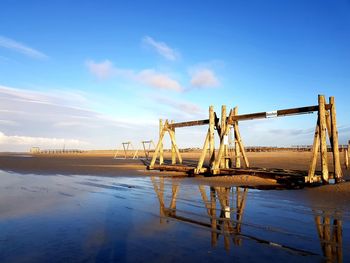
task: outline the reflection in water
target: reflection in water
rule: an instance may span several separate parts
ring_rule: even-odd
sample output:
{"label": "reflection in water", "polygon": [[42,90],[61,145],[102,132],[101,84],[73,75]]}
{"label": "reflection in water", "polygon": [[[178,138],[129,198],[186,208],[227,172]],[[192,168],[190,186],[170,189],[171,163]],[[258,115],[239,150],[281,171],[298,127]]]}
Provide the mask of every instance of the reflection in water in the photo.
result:
{"label": "reflection in water", "polygon": [[[166,218],[170,218],[185,222],[207,227],[211,233],[211,243],[212,247],[217,246],[220,236],[223,236],[224,248],[229,251],[231,244],[237,246],[241,246],[244,238],[284,249],[304,256],[317,254],[312,252],[281,244],[246,233],[242,233],[242,225],[252,226],[252,224],[242,222],[247,198],[248,188],[236,187],[207,187],[199,184],[198,189],[206,210],[208,221],[204,222],[195,218],[191,218],[192,212],[180,210],[183,214],[185,212],[188,216],[183,216],[177,215],[176,203],[180,187],[179,180],[172,179],[171,184],[171,196],[169,206],[165,201],[165,189],[164,177],[150,177],[159,201],[160,215],[160,223],[164,223]],[[337,218],[333,218],[328,214],[324,212],[318,214],[314,211],[315,217],[315,221],[323,255],[326,259],[326,262],[343,262],[342,247],[342,221]],[[268,228],[271,232],[273,230]]]}
{"label": "reflection in water", "polygon": [[320,241],[323,254],[327,258],[327,262],[342,262],[343,255],[342,250],[342,221],[338,219],[333,218],[332,220],[331,216],[326,213],[323,213],[322,216],[320,215],[315,216],[315,221],[318,234]]}

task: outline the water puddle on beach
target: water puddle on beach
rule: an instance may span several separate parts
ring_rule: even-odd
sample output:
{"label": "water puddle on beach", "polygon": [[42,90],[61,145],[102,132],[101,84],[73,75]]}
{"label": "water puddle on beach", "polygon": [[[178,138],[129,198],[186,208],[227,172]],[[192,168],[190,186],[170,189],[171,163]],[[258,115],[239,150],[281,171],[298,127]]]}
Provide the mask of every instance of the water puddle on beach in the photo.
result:
{"label": "water puddle on beach", "polygon": [[187,178],[143,177],[111,177],[47,175],[24,175],[0,171],[0,262],[196,262],[263,262],[350,262],[350,215],[348,210],[334,208],[300,197],[301,190],[261,190],[236,187],[212,187],[208,185],[198,185],[195,179]]}

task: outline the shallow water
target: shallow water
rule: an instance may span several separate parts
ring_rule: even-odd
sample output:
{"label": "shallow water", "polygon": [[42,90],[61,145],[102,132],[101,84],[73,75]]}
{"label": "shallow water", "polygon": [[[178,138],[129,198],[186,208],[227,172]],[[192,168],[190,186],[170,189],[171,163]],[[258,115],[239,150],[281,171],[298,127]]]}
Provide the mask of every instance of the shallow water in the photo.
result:
{"label": "shallow water", "polygon": [[197,184],[191,178],[130,177],[112,177],[45,175],[23,175],[0,171],[0,262],[192,262],[196,260],[203,262],[282,262],[350,262],[350,212],[340,208],[327,207],[323,202],[317,203],[300,197],[300,191],[262,191],[253,189],[213,187]]}

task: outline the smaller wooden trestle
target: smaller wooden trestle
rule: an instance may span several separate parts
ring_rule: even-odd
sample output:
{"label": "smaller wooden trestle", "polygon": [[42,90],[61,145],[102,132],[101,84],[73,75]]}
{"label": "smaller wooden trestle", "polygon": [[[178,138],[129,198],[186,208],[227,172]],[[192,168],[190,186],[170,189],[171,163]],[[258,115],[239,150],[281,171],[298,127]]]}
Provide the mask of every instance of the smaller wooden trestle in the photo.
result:
{"label": "smaller wooden trestle", "polygon": [[[209,119],[175,123],[167,121],[160,120],[159,139],[150,163],[147,169],[154,169],[185,172],[189,174],[205,174],[209,175],[232,174],[251,174],[263,176],[294,176],[298,180],[308,183],[320,182],[329,183],[332,178],[337,182],[341,182],[343,177],[341,168],[339,152],[338,134],[336,120],[336,110],[334,97],[330,97],[327,104],[323,95],[318,95],[318,105],[303,107],[239,115],[238,112],[238,107],[231,109],[227,115],[226,106],[222,106],[220,119],[214,111],[213,105],[209,107]],[[239,129],[239,121],[267,118],[280,117],[302,114],[307,114],[317,112],[317,119],[312,150],[312,157],[308,171],[302,171],[274,169],[250,168],[250,165]],[[181,127],[198,126],[200,125],[208,125],[208,129],[206,135],[203,146],[197,165],[182,165],[183,161],[175,139],[175,129]],[[163,149],[163,140],[166,133],[168,133],[171,141],[171,164],[164,164]],[[333,171],[329,171],[328,163],[327,146],[326,141],[328,135],[331,147],[333,166]],[[220,144],[217,150],[215,150],[214,139],[216,129]],[[316,171],[317,158],[320,152],[321,171]],[[234,151],[230,151],[228,142],[231,133],[233,137],[232,144]],[[209,154],[209,163],[206,167],[204,164],[207,154]],[[155,163],[159,155],[159,164]]]}

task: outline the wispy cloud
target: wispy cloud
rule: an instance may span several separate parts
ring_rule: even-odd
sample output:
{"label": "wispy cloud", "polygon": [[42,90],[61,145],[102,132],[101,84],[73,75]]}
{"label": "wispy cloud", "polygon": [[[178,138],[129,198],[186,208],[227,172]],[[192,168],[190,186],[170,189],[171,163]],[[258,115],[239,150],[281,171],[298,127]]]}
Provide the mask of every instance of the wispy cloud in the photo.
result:
{"label": "wispy cloud", "polygon": [[215,87],[219,86],[220,83],[214,71],[210,69],[206,68],[199,68],[201,69],[196,69],[190,72],[191,77],[191,81],[190,82],[192,87],[201,88]]}
{"label": "wispy cloud", "polygon": [[[44,148],[61,147],[63,139],[67,147],[92,148],[112,148],[119,144],[121,140],[134,140],[135,138],[140,141],[146,138],[152,138],[154,127],[157,123],[157,119],[153,119],[153,117],[142,112],[132,116],[119,112],[115,115],[108,114],[91,109],[91,104],[96,101],[92,101],[88,95],[84,95],[79,92],[69,91],[64,92],[54,90],[40,91],[36,91],[14,88],[0,85],[0,129],[1,133],[0,151],[24,151],[28,150],[28,146],[39,146]],[[118,99],[112,100],[118,105]],[[130,112],[128,108],[124,109],[125,112]],[[130,108],[135,107],[130,104]]]}
{"label": "wispy cloud", "polygon": [[143,43],[149,46],[155,50],[158,54],[169,60],[174,61],[178,59],[179,57],[179,53],[169,46],[163,42],[159,42],[148,36],[145,36],[142,41],[143,41]]}
{"label": "wispy cloud", "polygon": [[169,76],[165,74],[154,71],[156,70],[150,69],[146,69],[148,70],[143,70],[136,74],[136,79],[140,82],[145,84],[159,89],[170,90],[174,91],[181,92],[183,89],[180,84]]}
{"label": "wispy cloud", "polygon": [[115,75],[115,69],[112,63],[108,60],[103,61],[99,63],[97,63],[91,60],[89,60],[85,63],[90,72],[91,73],[95,76],[100,79],[106,79],[111,77]]}
{"label": "wispy cloud", "polygon": [[139,71],[134,71],[132,70],[119,68],[114,66],[113,63],[107,60],[100,62],[96,62],[92,60],[86,61],[86,65],[89,70],[91,74],[100,79],[107,79],[113,77],[121,77],[158,89],[165,90],[169,90],[179,92],[184,91],[180,83],[167,74],[157,71],[153,69],[146,69]]}
{"label": "wispy cloud", "polygon": [[6,135],[2,132],[0,130],[0,144],[4,144],[19,145],[31,146],[36,145],[34,146],[56,147],[62,147],[62,145],[67,144],[71,147],[80,147],[88,145],[90,145],[86,142],[74,139],[52,138],[41,137],[19,136],[15,135],[11,136]]}
{"label": "wispy cloud", "polygon": [[206,112],[202,107],[195,103],[181,99],[173,98],[169,96],[153,96],[149,98],[156,103],[152,104],[154,105],[149,105],[147,108],[155,112],[162,117],[167,118],[171,117],[173,119],[178,121],[181,120],[198,119],[205,118]]}
{"label": "wispy cloud", "polygon": [[25,55],[36,59],[47,59],[48,57],[47,55],[37,50],[26,45],[16,41],[12,39],[1,36],[0,37],[0,47],[6,48],[20,53]]}

